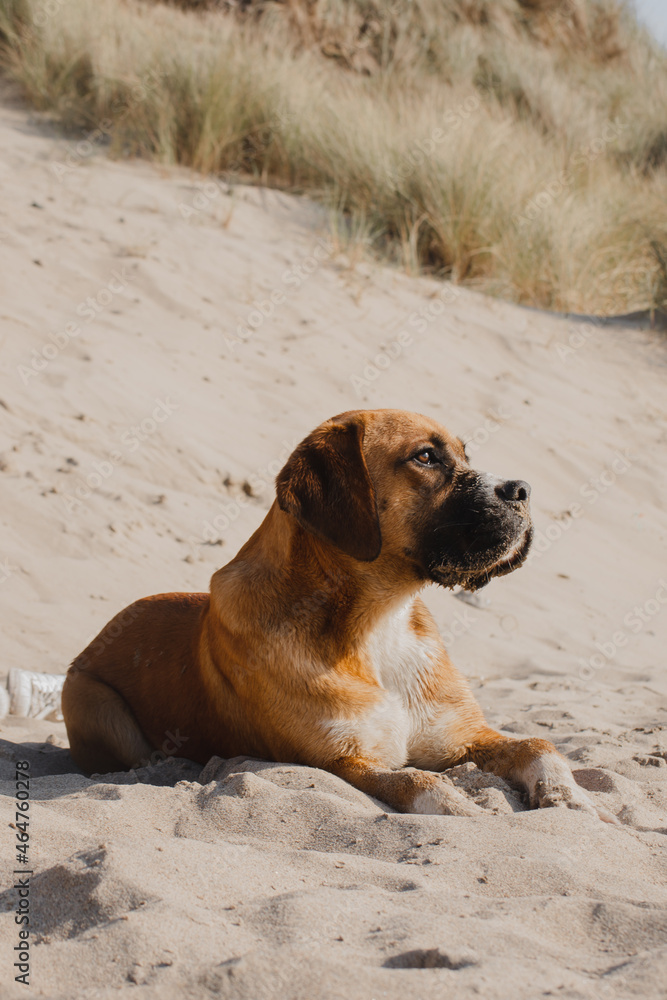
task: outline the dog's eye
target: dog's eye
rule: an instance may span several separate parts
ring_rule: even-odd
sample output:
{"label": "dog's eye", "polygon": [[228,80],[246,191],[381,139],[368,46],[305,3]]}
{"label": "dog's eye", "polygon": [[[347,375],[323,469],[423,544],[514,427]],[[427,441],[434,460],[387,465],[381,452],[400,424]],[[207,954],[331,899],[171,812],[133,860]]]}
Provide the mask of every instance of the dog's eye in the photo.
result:
{"label": "dog's eye", "polygon": [[438,459],[433,449],[424,449],[414,456],[414,460],[419,464],[423,466],[428,467],[438,464]]}

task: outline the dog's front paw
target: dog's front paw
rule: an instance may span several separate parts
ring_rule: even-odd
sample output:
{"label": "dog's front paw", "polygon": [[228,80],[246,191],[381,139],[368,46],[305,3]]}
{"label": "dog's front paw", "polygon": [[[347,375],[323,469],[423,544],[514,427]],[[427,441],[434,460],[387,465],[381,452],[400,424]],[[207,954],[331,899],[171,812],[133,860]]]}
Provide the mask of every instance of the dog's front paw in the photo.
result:
{"label": "dog's front paw", "polygon": [[608,823],[618,825],[618,820],[607,810],[593,802],[587,794],[571,779],[557,782],[546,779],[537,780],[534,785],[529,798],[531,808],[548,808],[561,806],[585,812]]}
{"label": "dog's front paw", "polygon": [[544,779],[536,781],[530,796],[530,807],[535,808],[548,808],[562,806],[591,813],[595,811],[595,807],[585,794],[575,785],[563,782],[558,783]]}
{"label": "dog's front paw", "polygon": [[410,811],[419,814],[466,816],[470,817],[478,815],[484,811],[474,801],[457,789],[450,780],[440,776],[440,780],[429,788],[419,792],[415,797]]}

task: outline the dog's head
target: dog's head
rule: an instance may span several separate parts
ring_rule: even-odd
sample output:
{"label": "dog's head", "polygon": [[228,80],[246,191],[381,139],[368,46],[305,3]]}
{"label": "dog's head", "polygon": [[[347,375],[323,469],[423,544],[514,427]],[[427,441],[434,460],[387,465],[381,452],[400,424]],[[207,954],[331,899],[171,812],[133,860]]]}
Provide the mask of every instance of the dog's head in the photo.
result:
{"label": "dog's head", "polygon": [[396,410],[371,410],[346,412],[320,425],[297,447],[277,477],[277,497],[280,508],[291,515],[308,531],[356,560],[398,567],[416,580],[430,580],[449,587],[458,584],[471,591],[481,587],[493,577],[506,574],[521,565],[527,555],[532,536],[528,483],[515,480],[504,481],[470,468],[463,443],[436,422],[420,415]]}

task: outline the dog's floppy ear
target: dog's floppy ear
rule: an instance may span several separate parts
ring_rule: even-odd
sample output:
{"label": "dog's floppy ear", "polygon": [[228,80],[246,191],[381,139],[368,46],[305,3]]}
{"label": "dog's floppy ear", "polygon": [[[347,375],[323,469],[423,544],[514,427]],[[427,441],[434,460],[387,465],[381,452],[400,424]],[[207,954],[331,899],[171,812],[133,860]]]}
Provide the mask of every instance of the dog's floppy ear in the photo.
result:
{"label": "dog's floppy ear", "polygon": [[346,554],[360,561],[374,561],[381,551],[381,535],[375,493],[362,450],[364,427],[362,420],[352,418],[333,422],[317,429],[299,444],[276,479],[277,499],[281,510],[293,515],[302,526],[315,535],[330,542]]}

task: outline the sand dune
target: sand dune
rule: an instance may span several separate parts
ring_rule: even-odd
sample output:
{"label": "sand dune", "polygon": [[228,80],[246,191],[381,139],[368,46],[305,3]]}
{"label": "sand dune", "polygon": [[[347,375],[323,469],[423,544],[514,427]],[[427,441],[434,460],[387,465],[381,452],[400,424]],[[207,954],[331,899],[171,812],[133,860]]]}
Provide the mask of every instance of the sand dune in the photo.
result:
{"label": "sand dune", "polygon": [[[232,556],[269,509],[274,475],[297,440],[325,417],[353,406],[397,406],[429,413],[464,437],[478,467],[531,481],[538,540],[529,564],[467,602],[435,588],[426,595],[458,666],[467,673],[491,722],[507,732],[547,736],[569,758],[579,782],[621,821],[616,828],[568,810],[527,811],[512,788],[466,764],[450,776],[480,808],[474,818],[403,816],[317,769],[239,759],[198,766],[173,759],[137,772],[88,780],[71,765],[62,723],[11,718],[0,721],[0,799],[4,832],[0,935],[4,969],[16,941],[12,879],[14,760],[32,760],[33,949],[30,992],[44,997],[112,997],[120,987],[147,997],[320,998],[487,997],[650,998],[663,996],[667,972],[667,681],[663,664],[667,632],[666,400],[667,352],[662,332],[586,324],[545,316],[429,280],[348,259],[328,233],[325,215],[305,201],[257,188],[228,188],[181,170],[105,160],[104,151],[65,143],[6,97],[0,112],[0,263],[3,366],[0,375],[0,588],[3,610],[3,670],[62,671],[114,612],[141,595],[170,590],[205,590],[212,571]],[[5,974],[7,997],[25,995]]]}

